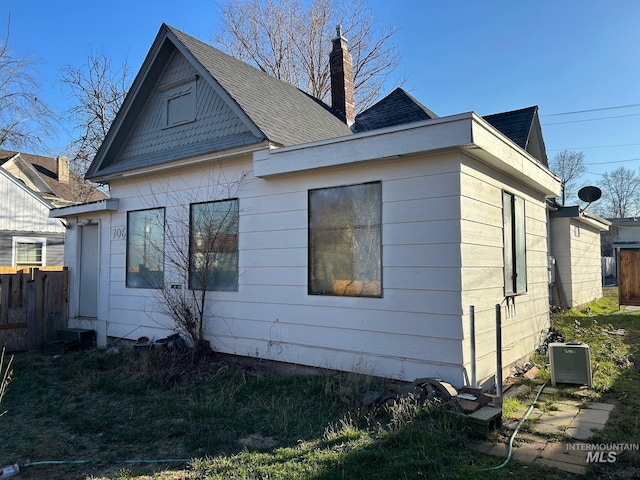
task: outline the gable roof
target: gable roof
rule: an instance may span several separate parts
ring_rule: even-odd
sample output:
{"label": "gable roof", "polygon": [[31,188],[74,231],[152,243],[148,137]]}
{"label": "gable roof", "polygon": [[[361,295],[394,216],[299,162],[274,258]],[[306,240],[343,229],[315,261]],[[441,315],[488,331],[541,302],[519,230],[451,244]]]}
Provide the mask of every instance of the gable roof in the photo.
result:
{"label": "gable roof", "polygon": [[267,141],[278,146],[289,146],[348,135],[352,131],[328,106],[297,88],[273,77],[225,53],[170,26],[163,24],[106,138],[87,173],[87,178],[94,178],[104,174],[128,170],[134,167],[152,166],[155,162],[166,163],[166,159],[149,159],[144,163],[114,165],[118,154],[149,97],[155,92],[158,80],[171,56],[177,51],[184,56],[203,80],[207,82],[240,119],[250,133],[210,146],[211,152],[260,143]]}
{"label": "gable roof", "polygon": [[437,115],[432,112],[401,88],[397,88],[384,98],[366,110],[357,115],[353,127],[354,132],[360,132],[399,125],[413,122],[437,118]]}
{"label": "gable roof", "polygon": [[38,155],[0,149],[0,169],[5,170],[11,168],[10,174],[24,185],[28,189],[47,203],[59,206],[100,200],[106,198],[105,194],[96,188],[92,184],[73,172],[69,171],[69,181],[61,181],[58,177],[58,160],[54,158]]}
{"label": "gable roof", "polygon": [[548,161],[542,135],[537,106],[533,106],[522,109],[484,116],[484,119],[519,146],[530,153],[544,165],[548,167]]}

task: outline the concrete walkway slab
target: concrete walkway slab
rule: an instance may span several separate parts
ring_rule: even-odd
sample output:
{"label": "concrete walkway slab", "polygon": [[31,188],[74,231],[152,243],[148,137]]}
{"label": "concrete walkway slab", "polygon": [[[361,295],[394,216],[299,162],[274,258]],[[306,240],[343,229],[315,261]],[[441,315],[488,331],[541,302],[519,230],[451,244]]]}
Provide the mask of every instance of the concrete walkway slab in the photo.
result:
{"label": "concrete walkway slab", "polygon": [[[615,405],[603,403],[585,404],[581,401],[570,399],[556,399],[558,391],[548,391],[547,397],[537,405],[544,408],[534,408],[529,415],[527,425],[530,433],[523,432],[514,446],[512,456],[514,460],[542,465],[581,475],[587,473],[586,450],[572,447],[577,440],[576,446],[589,440],[596,431],[604,428]],[[485,453],[505,458],[508,454],[508,445],[491,445],[485,444],[479,449]]]}

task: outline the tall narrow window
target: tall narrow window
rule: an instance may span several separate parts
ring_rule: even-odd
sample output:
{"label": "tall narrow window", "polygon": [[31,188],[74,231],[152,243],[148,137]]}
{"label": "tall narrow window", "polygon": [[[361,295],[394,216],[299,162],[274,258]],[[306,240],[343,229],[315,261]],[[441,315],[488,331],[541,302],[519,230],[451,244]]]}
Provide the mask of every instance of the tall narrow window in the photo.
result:
{"label": "tall narrow window", "polygon": [[200,290],[211,290],[234,291],[238,289],[238,243],[239,203],[237,199],[192,204],[190,214],[190,260],[189,283],[190,288]]}
{"label": "tall narrow window", "polygon": [[526,244],[525,216],[524,199],[507,192],[503,192],[503,218],[504,240],[504,271],[505,295],[511,295],[525,293],[527,289]]}
{"label": "tall narrow window", "polygon": [[382,297],[381,232],[381,182],[313,190],[309,191],[309,293],[317,295],[332,295]]}
{"label": "tall narrow window", "polygon": [[153,209],[128,212],[127,219],[126,286],[141,288],[162,288],[164,281],[164,249],[165,211],[164,207]]}

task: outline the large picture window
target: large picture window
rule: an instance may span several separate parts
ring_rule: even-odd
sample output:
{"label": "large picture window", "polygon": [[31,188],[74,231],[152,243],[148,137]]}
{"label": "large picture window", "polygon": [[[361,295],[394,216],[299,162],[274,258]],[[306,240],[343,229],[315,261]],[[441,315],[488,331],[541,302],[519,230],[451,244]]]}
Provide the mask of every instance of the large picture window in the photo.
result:
{"label": "large picture window", "polygon": [[332,295],[382,297],[381,263],[381,182],[320,189],[309,191],[309,293],[317,295]]}
{"label": "large picture window", "polygon": [[149,288],[162,288],[164,281],[164,246],[165,224],[165,208],[160,208],[128,212],[127,221],[126,287]]}
{"label": "large picture window", "polygon": [[211,290],[234,291],[238,289],[238,239],[239,207],[237,199],[192,204],[190,214],[190,260],[189,283],[190,288],[200,290]]}
{"label": "large picture window", "polygon": [[504,271],[505,295],[511,295],[525,293],[527,289],[526,242],[525,217],[524,199],[507,192],[503,192],[503,218],[504,240]]}

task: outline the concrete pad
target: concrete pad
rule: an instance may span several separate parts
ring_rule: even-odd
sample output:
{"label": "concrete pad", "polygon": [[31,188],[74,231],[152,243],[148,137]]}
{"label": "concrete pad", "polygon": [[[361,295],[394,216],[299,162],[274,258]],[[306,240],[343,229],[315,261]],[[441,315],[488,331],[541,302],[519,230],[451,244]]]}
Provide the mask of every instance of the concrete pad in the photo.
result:
{"label": "concrete pad", "polygon": [[534,427],[535,432],[541,434],[556,434],[561,433],[566,430],[567,424],[563,425],[564,426],[559,425],[546,421],[542,421],[537,423]]}
{"label": "concrete pad", "polygon": [[604,426],[608,420],[610,415],[610,411],[593,409],[582,409],[576,417],[576,422],[600,423]]}
{"label": "concrete pad", "polygon": [[592,403],[588,405],[587,409],[596,410],[601,410],[610,412],[614,410],[615,406],[616,405],[604,403]]}
{"label": "concrete pad", "polygon": [[542,442],[538,442],[532,444],[528,443],[524,445],[518,447],[514,449],[513,454],[513,458],[519,461],[531,463],[535,461],[535,459],[539,457],[542,451],[545,449],[546,443]]}
{"label": "concrete pad", "polygon": [[576,417],[577,413],[572,410],[569,411],[557,410],[541,416],[538,424],[544,424],[553,425],[557,427],[569,427],[572,423]]}
{"label": "concrete pad", "polygon": [[502,456],[506,458],[508,454],[508,446],[503,444],[494,445],[490,444],[481,444],[477,446],[480,452],[495,456]]}
{"label": "concrete pad", "polygon": [[579,440],[587,440],[591,438],[594,434],[590,429],[586,428],[580,428],[570,427],[566,432],[567,435],[574,439]]}
{"label": "concrete pad", "polygon": [[586,460],[586,452],[582,451],[568,450],[566,444],[561,443],[549,442],[540,454],[540,458],[548,459],[582,466],[586,465],[585,458]]}
{"label": "concrete pad", "polygon": [[558,388],[550,385],[544,388],[542,395],[541,393],[541,397],[547,396],[551,396],[560,392],[559,388]]}
{"label": "concrete pad", "polygon": [[582,475],[586,475],[587,467],[558,461],[550,459],[538,458],[535,463],[544,465],[556,468],[560,470]]}

